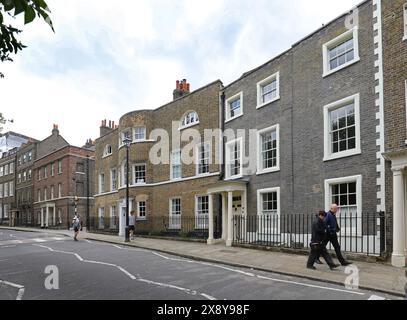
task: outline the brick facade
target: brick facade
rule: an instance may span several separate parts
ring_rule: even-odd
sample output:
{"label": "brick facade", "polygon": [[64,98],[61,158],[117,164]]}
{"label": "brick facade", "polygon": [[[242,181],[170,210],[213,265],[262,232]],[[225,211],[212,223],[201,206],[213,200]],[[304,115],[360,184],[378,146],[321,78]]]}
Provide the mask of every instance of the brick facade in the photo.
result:
{"label": "brick facade", "polygon": [[[38,144],[37,158],[35,161],[33,169],[34,209],[34,220],[36,225],[43,227],[52,227],[69,228],[73,217],[75,213],[75,197],[78,197],[76,204],[78,213],[84,226],[86,225],[87,207],[87,199],[89,196],[89,215],[93,208],[93,186],[94,152],[93,150],[71,146],[59,135],[59,131],[54,128],[52,135]],[[89,171],[89,193],[87,189],[88,184],[87,181],[88,169]],[[48,222],[46,219],[46,213],[48,207]]]}
{"label": "brick facade", "polygon": [[[133,164],[146,164],[146,180],[144,184],[134,184],[134,178],[131,179],[130,196],[130,206],[137,211],[136,205],[141,201],[146,203],[146,220],[155,217],[169,217],[169,199],[176,197],[181,198],[182,217],[194,217],[196,213],[196,195],[206,195],[207,186],[218,181],[219,165],[215,163],[215,152],[217,148],[216,143],[212,143],[212,162],[209,166],[209,176],[197,176],[195,163],[182,165],[182,179],[171,181],[170,176],[170,166],[169,162],[156,165],[150,161],[150,152],[157,142],[150,139],[153,129],[160,129],[168,133],[170,141],[169,151],[176,148],[172,143],[173,131],[178,134],[186,133],[188,129],[178,131],[178,125],[173,129],[172,121],[180,121],[185,114],[190,111],[195,111],[199,117],[199,123],[190,128],[196,129],[200,136],[204,135],[204,129],[219,128],[219,94],[221,87],[221,82],[217,81],[193,92],[177,97],[174,101],[154,110],[142,110],[128,113],[122,116],[117,127],[113,125],[107,127],[103,125],[101,129],[102,136],[96,140],[95,165],[95,189],[98,193],[100,175],[104,174],[104,182],[105,188],[104,192],[95,196],[95,209],[94,216],[98,216],[100,208],[105,208],[105,217],[109,217],[111,208],[116,207],[115,215],[118,216],[120,210],[121,219],[123,219],[126,195],[126,189],[124,183],[124,166],[126,159],[126,148],[118,145],[122,131],[140,126],[146,126],[146,141],[132,143],[129,150],[130,175],[134,175]],[[117,170],[118,180],[118,190],[111,190],[111,169]],[[105,148],[109,145],[112,149],[112,155],[104,156]],[[187,145],[190,141],[181,142],[181,148]]]}

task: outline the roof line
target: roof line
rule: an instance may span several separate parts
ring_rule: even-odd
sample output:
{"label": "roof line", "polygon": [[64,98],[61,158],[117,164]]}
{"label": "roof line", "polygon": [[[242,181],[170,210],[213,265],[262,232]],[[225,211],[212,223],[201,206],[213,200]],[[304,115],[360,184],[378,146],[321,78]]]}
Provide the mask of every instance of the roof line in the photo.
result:
{"label": "roof line", "polygon": [[[293,44],[290,48],[279,54],[261,65],[249,71],[244,73],[237,79],[233,81],[224,87],[225,90],[240,80],[244,79],[244,78],[265,66],[266,65],[280,58],[284,55],[291,52],[294,47],[298,46],[298,45],[314,35],[338,20],[350,13],[350,10],[349,10],[332,20],[325,24],[321,27],[309,34]],[[368,2],[373,1],[371,0],[364,0],[357,5],[353,8],[358,8]]]}

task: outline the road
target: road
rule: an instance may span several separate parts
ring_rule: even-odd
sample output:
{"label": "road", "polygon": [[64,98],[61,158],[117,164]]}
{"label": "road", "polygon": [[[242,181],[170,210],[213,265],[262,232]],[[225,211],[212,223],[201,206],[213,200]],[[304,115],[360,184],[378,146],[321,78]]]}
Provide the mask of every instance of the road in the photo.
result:
{"label": "road", "polygon": [[[334,300],[348,300],[401,299],[401,298],[370,291],[356,290],[348,290],[342,286],[292,277],[217,264],[195,261],[151,251],[85,240],[74,242],[72,238],[43,233],[36,233],[0,230],[0,300],[69,300],[82,299],[169,300],[311,300],[317,299]],[[55,289],[48,289],[51,283]]]}

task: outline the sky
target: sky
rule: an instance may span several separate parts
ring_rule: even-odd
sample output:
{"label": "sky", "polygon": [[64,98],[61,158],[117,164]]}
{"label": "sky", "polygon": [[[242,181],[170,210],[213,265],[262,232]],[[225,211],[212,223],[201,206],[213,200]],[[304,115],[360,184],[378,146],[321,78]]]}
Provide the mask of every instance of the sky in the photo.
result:
{"label": "sky", "polygon": [[13,22],[24,30],[20,38],[28,47],[14,57],[14,63],[0,63],[0,70],[7,76],[0,80],[0,112],[15,122],[6,125],[5,131],[12,130],[40,140],[50,136],[53,124],[58,124],[61,135],[71,144],[81,146],[90,138],[95,140],[99,135],[99,128],[102,119],[118,121],[123,114],[140,109],[154,109],[171,101],[176,80],[186,78],[191,85],[192,91],[218,79],[226,85],[240,77],[243,73],[263,64],[324,24],[355,7],[361,0],[137,0],[112,1],[108,0],[47,0],[55,30],[54,34],[46,23],[39,19],[26,26],[22,26],[22,16]]}

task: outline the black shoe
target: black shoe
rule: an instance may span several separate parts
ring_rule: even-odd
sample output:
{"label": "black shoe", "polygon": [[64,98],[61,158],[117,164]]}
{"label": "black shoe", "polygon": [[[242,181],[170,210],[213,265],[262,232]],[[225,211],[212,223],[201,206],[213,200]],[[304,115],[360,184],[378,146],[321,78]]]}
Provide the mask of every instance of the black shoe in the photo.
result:
{"label": "black shoe", "polygon": [[317,270],[316,267],[312,266],[307,266],[307,268],[313,270]]}
{"label": "black shoe", "polygon": [[340,264],[343,266],[347,266],[353,264],[350,262],[346,261]]}
{"label": "black shoe", "polygon": [[329,265],[330,270],[334,270],[340,266],[341,265],[335,264],[330,266]]}
{"label": "black shoe", "polygon": [[316,263],[320,265],[324,264],[323,263],[320,259],[316,259],[315,262]]}

